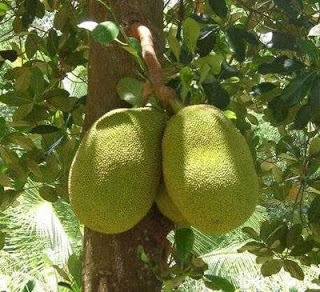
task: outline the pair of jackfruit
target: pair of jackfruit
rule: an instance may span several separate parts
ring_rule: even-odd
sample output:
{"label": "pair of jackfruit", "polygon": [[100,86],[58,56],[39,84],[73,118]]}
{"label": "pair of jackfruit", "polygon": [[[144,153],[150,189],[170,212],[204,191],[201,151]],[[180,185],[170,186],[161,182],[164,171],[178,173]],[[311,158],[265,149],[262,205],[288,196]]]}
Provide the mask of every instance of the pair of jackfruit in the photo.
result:
{"label": "pair of jackfruit", "polygon": [[[92,126],[83,139],[72,164],[69,179],[69,186],[71,206],[80,221],[89,228],[104,233],[120,233],[128,230],[137,224],[148,212],[155,200],[161,212],[175,222],[184,225],[191,225],[204,232],[212,234],[220,234],[238,227],[253,213],[258,199],[258,181],[249,149],[243,137],[221,111],[209,105],[186,106],[168,121],[165,115],[156,109],[148,108],[113,110],[102,117]],[[165,184],[159,189],[159,184],[163,173]]]}

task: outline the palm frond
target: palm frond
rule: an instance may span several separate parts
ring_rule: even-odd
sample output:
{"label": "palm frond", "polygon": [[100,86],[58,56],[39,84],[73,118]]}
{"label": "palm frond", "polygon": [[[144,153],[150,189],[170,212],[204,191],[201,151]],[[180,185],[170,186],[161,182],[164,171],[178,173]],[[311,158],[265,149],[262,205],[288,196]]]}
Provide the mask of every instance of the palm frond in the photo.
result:
{"label": "palm frond", "polygon": [[[42,199],[37,192],[32,183],[30,183],[30,187],[19,199],[19,205],[13,208],[7,209],[2,215],[0,220],[2,229],[6,234],[6,242],[5,247],[0,253],[0,276],[8,276],[13,287],[12,291],[20,291],[21,286],[30,278],[37,279],[39,287],[47,287],[45,291],[54,291],[54,286],[57,282],[55,273],[51,266],[53,264],[61,266],[66,263],[73,250],[72,243],[77,249],[81,244],[82,236],[80,230],[80,226],[66,203],[60,200],[53,204],[47,202]],[[65,231],[65,225],[68,226],[69,233]],[[70,235],[76,235],[76,238],[71,238]],[[71,233],[71,226],[73,230]]]}

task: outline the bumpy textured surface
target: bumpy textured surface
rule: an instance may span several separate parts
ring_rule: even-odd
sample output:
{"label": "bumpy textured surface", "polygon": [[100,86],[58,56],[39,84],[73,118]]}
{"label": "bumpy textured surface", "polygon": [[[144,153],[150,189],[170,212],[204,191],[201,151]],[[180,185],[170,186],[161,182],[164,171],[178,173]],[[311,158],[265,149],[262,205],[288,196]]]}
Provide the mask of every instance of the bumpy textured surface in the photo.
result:
{"label": "bumpy textured surface", "polygon": [[253,212],[257,203],[259,192],[258,179],[254,168],[254,164],[246,141],[234,126],[224,115],[221,111],[214,107],[206,105],[197,105],[184,108],[169,121],[165,131],[163,142],[163,169],[165,181],[169,195],[184,217],[191,225],[204,232],[212,234],[220,234],[231,230],[244,223]]}
{"label": "bumpy textured surface", "polygon": [[155,199],[161,175],[161,141],[166,121],[165,116],[156,110],[149,108],[141,108],[137,109],[120,109],[111,111],[98,120],[87,133],[82,140],[71,167],[69,178],[69,189],[71,206],[79,220],[86,226],[96,231],[113,234],[123,232],[133,227],[146,215]]}
{"label": "bumpy textured surface", "polygon": [[182,215],[176,206],[173,202],[171,198],[170,198],[164,185],[161,185],[160,188],[159,192],[156,197],[156,202],[157,206],[161,213],[172,221],[176,224],[180,226],[190,226],[190,225]]}

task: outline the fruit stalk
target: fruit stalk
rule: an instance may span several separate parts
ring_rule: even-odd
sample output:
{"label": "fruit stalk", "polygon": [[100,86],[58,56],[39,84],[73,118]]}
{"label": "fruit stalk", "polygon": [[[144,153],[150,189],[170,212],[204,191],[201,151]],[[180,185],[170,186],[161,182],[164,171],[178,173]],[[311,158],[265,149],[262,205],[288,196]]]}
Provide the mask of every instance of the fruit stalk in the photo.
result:
{"label": "fruit stalk", "polygon": [[175,97],[175,90],[165,85],[164,80],[164,74],[163,69],[155,52],[152,34],[149,28],[139,22],[135,22],[130,25],[129,32],[130,35],[136,38],[140,41],[142,50],[142,56],[147,66],[149,73],[149,77],[152,84],[154,90],[157,95],[165,108],[170,107],[175,113],[179,111],[182,107],[178,102]]}

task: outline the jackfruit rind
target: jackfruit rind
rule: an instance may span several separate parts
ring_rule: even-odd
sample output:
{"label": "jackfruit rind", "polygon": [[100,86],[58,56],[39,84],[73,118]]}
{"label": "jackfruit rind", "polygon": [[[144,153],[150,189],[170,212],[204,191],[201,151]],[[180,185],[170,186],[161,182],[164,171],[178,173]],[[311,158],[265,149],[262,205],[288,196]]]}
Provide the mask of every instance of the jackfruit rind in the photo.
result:
{"label": "jackfruit rind", "polygon": [[79,220],[86,226],[98,232],[111,234],[120,233],[128,230],[138,223],[147,213],[155,199],[161,175],[161,141],[166,121],[165,116],[157,110],[149,108],[140,108],[136,109],[119,109],[111,111],[98,120],[85,135],[74,158],[69,175],[69,189],[71,206]]}
{"label": "jackfruit rind", "polygon": [[156,203],[158,208],[162,214],[176,224],[180,226],[190,226],[190,225],[182,215],[168,194],[165,186],[161,185],[158,193],[156,197]]}
{"label": "jackfruit rind", "polygon": [[163,150],[163,169],[165,182],[169,195],[185,219],[193,226],[203,232],[211,234],[221,234],[229,231],[239,226],[247,220],[254,211],[258,200],[259,192],[258,178],[256,174],[252,157],[248,146],[244,138],[222,112],[213,106],[203,105],[187,106],[170,119],[166,128],[162,144]]}

